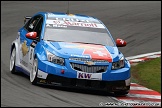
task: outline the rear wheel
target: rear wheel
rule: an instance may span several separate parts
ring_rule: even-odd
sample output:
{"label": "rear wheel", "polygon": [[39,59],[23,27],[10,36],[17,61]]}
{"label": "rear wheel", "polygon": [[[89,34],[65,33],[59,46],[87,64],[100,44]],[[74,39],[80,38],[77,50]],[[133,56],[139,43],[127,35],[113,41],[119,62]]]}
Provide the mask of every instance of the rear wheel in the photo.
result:
{"label": "rear wheel", "polygon": [[36,57],[33,62],[32,70],[30,74],[30,82],[34,85],[38,84],[37,83],[37,79],[38,65],[38,61]]}
{"label": "rear wheel", "polygon": [[16,50],[15,46],[12,50],[10,58],[10,72],[13,74],[17,73],[16,72],[15,68],[16,56]]}

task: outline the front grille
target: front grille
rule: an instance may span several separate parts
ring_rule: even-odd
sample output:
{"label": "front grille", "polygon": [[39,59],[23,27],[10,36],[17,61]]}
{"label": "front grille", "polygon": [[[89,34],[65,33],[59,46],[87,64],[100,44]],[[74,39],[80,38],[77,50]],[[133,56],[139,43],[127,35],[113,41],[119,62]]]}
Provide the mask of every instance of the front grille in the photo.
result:
{"label": "front grille", "polygon": [[75,70],[89,73],[101,73],[106,71],[108,66],[98,65],[89,66],[84,64],[70,63],[72,68]]}

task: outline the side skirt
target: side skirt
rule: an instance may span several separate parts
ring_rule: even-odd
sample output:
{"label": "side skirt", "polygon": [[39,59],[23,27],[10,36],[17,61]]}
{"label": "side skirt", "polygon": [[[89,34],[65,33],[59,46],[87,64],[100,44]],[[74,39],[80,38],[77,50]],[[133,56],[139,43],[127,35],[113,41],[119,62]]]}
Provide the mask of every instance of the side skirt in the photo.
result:
{"label": "side skirt", "polygon": [[30,73],[28,72],[24,69],[20,67],[16,66],[15,65],[15,69],[18,71],[22,72],[27,75],[30,76]]}

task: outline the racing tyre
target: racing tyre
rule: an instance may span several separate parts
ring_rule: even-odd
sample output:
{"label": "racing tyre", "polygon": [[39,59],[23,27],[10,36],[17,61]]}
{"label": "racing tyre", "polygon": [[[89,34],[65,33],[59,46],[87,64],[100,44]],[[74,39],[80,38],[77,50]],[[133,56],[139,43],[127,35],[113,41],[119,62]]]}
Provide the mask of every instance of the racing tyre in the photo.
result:
{"label": "racing tyre", "polygon": [[34,85],[38,84],[37,83],[37,79],[38,67],[38,61],[36,57],[33,62],[32,70],[30,74],[30,82]]}
{"label": "racing tyre", "polygon": [[17,73],[16,72],[15,66],[16,58],[16,50],[15,46],[12,50],[10,58],[10,72],[13,74]]}

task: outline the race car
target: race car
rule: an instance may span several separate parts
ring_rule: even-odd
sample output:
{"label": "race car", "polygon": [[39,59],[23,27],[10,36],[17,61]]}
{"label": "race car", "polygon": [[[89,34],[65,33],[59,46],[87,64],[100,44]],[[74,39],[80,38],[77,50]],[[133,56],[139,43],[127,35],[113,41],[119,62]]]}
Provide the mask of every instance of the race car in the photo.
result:
{"label": "race car", "polygon": [[22,72],[30,76],[30,81],[34,86],[39,84],[55,86],[72,87],[77,87],[89,89],[104,90],[108,92],[112,92],[116,94],[120,94],[124,95],[129,93],[131,76],[130,73],[130,65],[129,61],[125,59],[124,55],[119,51],[118,47],[123,47],[127,45],[125,40],[118,38],[115,42],[108,29],[103,23],[102,21],[94,17],[78,14],[70,14],[58,12],[39,12],[32,16],[33,17],[27,16],[24,19],[24,26],[18,30],[18,34],[15,40],[11,43],[10,58],[10,71],[14,74],[18,72]]}

